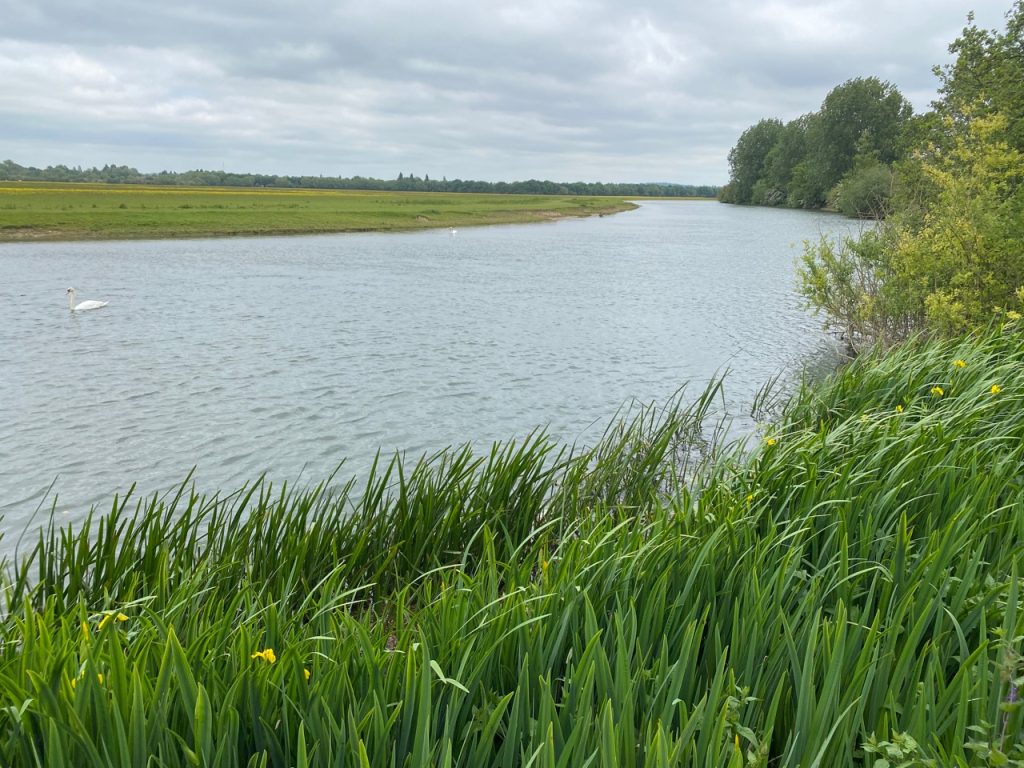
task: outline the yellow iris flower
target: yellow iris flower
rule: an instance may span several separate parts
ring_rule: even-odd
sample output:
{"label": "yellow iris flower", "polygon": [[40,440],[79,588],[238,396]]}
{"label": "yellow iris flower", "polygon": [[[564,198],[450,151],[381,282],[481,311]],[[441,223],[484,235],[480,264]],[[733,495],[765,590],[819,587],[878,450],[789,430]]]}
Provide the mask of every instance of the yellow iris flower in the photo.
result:
{"label": "yellow iris flower", "polygon": [[128,616],[119,612],[117,613],[109,613],[105,614],[99,623],[98,628],[102,629],[112,621],[124,622],[128,620]]}
{"label": "yellow iris flower", "polygon": [[251,656],[252,659],[261,659],[271,664],[275,663],[277,659],[275,652],[272,648],[267,648],[260,651],[254,652]]}

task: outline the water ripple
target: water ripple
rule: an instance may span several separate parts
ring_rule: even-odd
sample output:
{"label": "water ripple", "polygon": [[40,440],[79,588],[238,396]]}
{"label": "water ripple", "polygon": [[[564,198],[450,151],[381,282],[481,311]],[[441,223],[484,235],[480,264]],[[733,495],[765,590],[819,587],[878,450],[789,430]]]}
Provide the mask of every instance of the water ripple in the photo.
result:
{"label": "water ripple", "polygon": [[[628,215],[553,224],[464,230],[456,242],[435,232],[202,241],[0,245],[0,425],[0,509],[7,548],[38,506],[51,483],[71,521],[137,482],[144,494],[174,486],[195,466],[198,488],[229,490],[265,470],[275,479],[319,480],[348,456],[344,476],[365,470],[378,448],[417,454],[468,441],[480,447],[545,426],[556,439],[593,440],[624,401],[666,400],[688,379],[696,386],[729,367],[729,397],[737,413],[766,379],[829,347],[794,292],[795,243],[851,227],[834,216],[695,203],[650,201]],[[68,284],[111,305],[96,313],[68,314],[63,292]]]}

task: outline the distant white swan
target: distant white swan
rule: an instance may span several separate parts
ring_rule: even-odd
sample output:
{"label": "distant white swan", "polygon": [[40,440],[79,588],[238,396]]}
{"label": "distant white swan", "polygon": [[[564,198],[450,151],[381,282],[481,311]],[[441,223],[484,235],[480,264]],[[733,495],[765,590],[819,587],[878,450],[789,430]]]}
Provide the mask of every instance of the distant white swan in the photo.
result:
{"label": "distant white swan", "polygon": [[68,287],[67,292],[69,300],[69,309],[72,311],[80,311],[96,309],[107,306],[109,302],[105,301],[88,300],[75,304],[76,289],[72,287]]}
{"label": "distant white swan", "polygon": [[450,234],[453,235],[457,234],[457,230],[453,227],[450,227]]}

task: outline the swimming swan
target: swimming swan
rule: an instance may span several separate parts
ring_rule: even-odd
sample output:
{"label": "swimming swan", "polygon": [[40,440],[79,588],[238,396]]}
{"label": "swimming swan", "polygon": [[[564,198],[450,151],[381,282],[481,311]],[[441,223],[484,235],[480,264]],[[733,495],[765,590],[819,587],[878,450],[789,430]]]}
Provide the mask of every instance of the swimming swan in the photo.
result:
{"label": "swimming swan", "polygon": [[76,289],[70,286],[67,290],[69,301],[69,309],[72,311],[80,311],[96,309],[109,305],[107,301],[102,301],[90,300],[84,301],[76,305],[75,302]]}

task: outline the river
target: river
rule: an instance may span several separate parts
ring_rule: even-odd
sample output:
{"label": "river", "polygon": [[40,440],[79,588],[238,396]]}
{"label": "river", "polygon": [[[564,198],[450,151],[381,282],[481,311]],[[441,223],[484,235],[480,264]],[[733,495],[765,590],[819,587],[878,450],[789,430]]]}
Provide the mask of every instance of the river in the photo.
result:
{"label": "river", "polygon": [[[795,294],[795,265],[805,239],[856,232],[858,224],[828,214],[729,206],[700,201],[643,201],[638,210],[613,216],[525,225],[403,233],[202,240],[0,244],[0,514],[8,548],[39,505],[48,510],[56,495],[58,512],[73,521],[135,482],[144,494],[169,488],[195,467],[200,491],[231,490],[265,472],[273,479],[316,483],[348,457],[343,474],[360,473],[378,448],[414,456],[452,444],[514,438],[544,426],[556,439],[584,443],[597,437],[620,406],[632,399],[665,401],[687,381],[694,396],[706,380],[727,369],[728,402],[738,417],[766,379],[832,355],[832,344]],[[110,306],[93,312],[69,313],[64,289],[74,285],[79,299],[104,299]]]}

